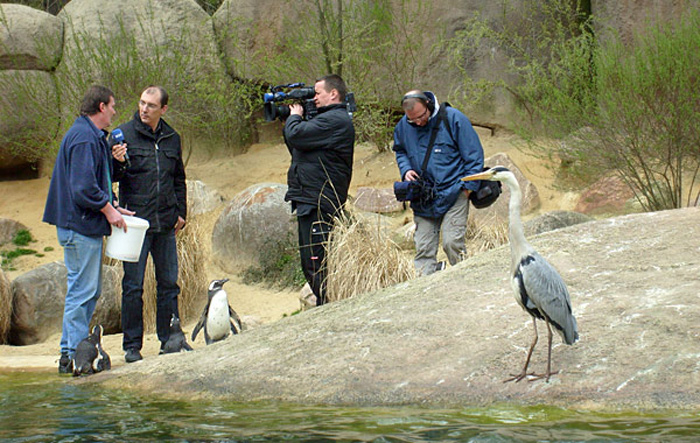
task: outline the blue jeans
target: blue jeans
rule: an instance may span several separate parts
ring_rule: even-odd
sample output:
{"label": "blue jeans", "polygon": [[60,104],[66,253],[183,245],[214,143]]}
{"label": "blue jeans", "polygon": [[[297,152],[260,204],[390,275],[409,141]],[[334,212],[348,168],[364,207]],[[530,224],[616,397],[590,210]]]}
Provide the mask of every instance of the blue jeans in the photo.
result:
{"label": "blue jeans", "polygon": [[101,292],[101,270],[103,241],[102,237],[88,237],[71,230],[58,227],[57,232],[58,241],[64,249],[64,262],[67,269],[67,290],[65,299],[62,326],[62,335],[60,344],[61,352],[73,356],[78,343],[89,335],[89,325]]}
{"label": "blue jeans", "polygon": [[172,312],[179,317],[178,302],[178,296],[180,289],[177,283],[178,275],[178,264],[175,234],[172,230],[165,233],[147,233],[144,242],[138,262],[123,262],[124,274],[122,282],[122,314],[123,350],[133,348],[141,350],[143,342],[143,284],[146,265],[149,252],[154,264],[157,285],[156,318],[157,335],[162,344],[169,339],[169,328]]}

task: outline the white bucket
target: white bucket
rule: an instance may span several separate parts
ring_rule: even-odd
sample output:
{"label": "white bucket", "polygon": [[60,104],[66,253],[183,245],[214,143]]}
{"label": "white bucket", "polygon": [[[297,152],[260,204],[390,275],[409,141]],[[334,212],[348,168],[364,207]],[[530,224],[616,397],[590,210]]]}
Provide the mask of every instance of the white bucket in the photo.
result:
{"label": "white bucket", "polygon": [[126,232],[121,228],[112,227],[112,233],[107,239],[105,254],[109,257],[123,261],[134,262],[138,262],[146,232],[149,227],[149,222],[144,219],[127,215],[123,215],[127,228]]}

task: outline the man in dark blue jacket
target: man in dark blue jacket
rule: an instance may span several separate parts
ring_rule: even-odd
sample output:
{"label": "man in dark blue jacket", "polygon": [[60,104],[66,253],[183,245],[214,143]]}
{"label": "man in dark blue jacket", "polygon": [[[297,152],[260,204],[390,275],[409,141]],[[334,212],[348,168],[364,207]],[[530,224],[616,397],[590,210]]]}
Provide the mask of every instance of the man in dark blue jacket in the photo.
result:
{"label": "man in dark blue jacket", "polygon": [[339,215],[346,201],[352,174],[355,133],[353,123],[345,105],[346,85],[340,76],[333,74],[322,77],[315,84],[315,103],[319,113],[311,120],[303,120],[303,107],[298,104],[290,104],[290,115],[285,124],[284,138],[292,158],[288,174],[288,191],[284,200],[290,201],[297,216],[299,247],[303,272],[316,298],[317,306],[327,302],[326,291],[325,249],[334,218]]}
{"label": "man in dark blue jacket", "polygon": [[113,152],[118,162],[115,171],[115,181],[119,182],[119,204],[133,211],[136,215],[149,221],[150,225],[146,234],[138,263],[123,262],[124,272],[122,283],[122,316],[123,346],[126,363],[142,360],[141,350],[143,343],[143,283],[148,254],[152,256],[157,284],[157,298],[156,327],[162,350],[169,337],[169,324],[173,313],[179,317],[178,300],[180,289],[177,283],[179,273],[175,235],[185,226],[187,211],[186,177],[182,157],[181,141],[178,133],[162,119],[168,108],[168,95],[165,89],[159,86],[149,86],[141,94],[138,111],[132,120],[118,127],[123,131],[125,144],[113,146]]}
{"label": "man in dark blue jacket", "polygon": [[67,290],[65,299],[60,348],[59,373],[71,373],[74,354],[78,343],[89,335],[89,325],[98,299],[101,293],[101,269],[103,236],[111,234],[110,224],[125,229],[125,223],[121,213],[132,214],[114,207],[112,195],[112,158],[103,130],[110,125],[115,112],[114,94],[104,86],[93,86],[87,91],[80,108],[80,115],[63,138],[55,163],[43,217],[43,221],[56,226],[58,239],[64,250],[64,260],[67,271]]}
{"label": "man in dark blue jacket", "polygon": [[[420,275],[427,275],[444,268],[445,263],[436,260],[441,233],[443,248],[451,265],[461,261],[466,255],[465,238],[469,208],[469,193],[478,189],[478,182],[461,182],[461,177],[482,171],[483,165],[483,150],[478,137],[467,117],[458,110],[445,105],[444,122],[439,116],[441,106],[433,93],[414,90],[409,92],[402,98],[402,105],[405,115],[394,128],[394,149],[402,180],[411,181],[421,178],[430,182],[434,186],[435,198],[430,201],[411,201],[416,229],[414,237],[416,249],[415,266]],[[426,168],[422,170],[432,131],[437,127],[437,133]]]}

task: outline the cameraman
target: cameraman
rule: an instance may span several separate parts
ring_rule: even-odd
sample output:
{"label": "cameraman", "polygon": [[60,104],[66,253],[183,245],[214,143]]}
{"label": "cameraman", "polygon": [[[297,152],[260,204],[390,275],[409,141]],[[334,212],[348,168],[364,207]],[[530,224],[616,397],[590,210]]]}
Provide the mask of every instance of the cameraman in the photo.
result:
{"label": "cameraman", "polygon": [[[403,96],[402,105],[405,115],[394,128],[394,149],[402,180],[409,181],[424,179],[433,184],[436,196],[431,202],[411,202],[416,228],[414,236],[416,251],[414,262],[417,272],[421,275],[427,275],[445,268],[445,262],[436,262],[441,231],[443,248],[451,265],[455,265],[466,256],[465,238],[469,208],[469,193],[478,189],[479,182],[461,182],[461,177],[483,171],[483,151],[480,141],[469,120],[464,114],[446,104],[439,105],[434,94],[428,91],[411,90]],[[437,126],[437,132],[425,171],[421,170],[433,130]],[[439,116],[441,106],[445,106],[444,123]]]}
{"label": "cameraman", "polygon": [[327,302],[326,289],[325,249],[329,234],[333,226],[333,218],[339,215],[347,198],[352,172],[355,132],[352,120],[346,109],[345,98],[347,91],[346,85],[340,76],[331,74],[316,80],[314,101],[319,113],[311,120],[303,120],[303,107],[299,104],[290,104],[290,115],[285,124],[284,131],[285,142],[291,155],[291,163],[288,173],[288,191],[284,200],[290,202],[297,216],[299,248],[303,273],[317,299],[317,306]]}

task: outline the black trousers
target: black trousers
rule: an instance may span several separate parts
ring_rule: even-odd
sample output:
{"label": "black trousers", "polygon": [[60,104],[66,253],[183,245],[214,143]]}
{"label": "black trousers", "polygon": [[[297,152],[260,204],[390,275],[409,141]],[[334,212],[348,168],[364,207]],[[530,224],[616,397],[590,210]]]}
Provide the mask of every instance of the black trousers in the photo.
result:
{"label": "black trousers", "polygon": [[333,226],[331,217],[318,213],[321,211],[313,211],[309,214],[297,217],[298,225],[298,235],[301,264],[304,275],[312,290],[317,300],[317,306],[321,305],[327,302],[326,291],[326,268],[325,264],[326,246],[330,232]]}

